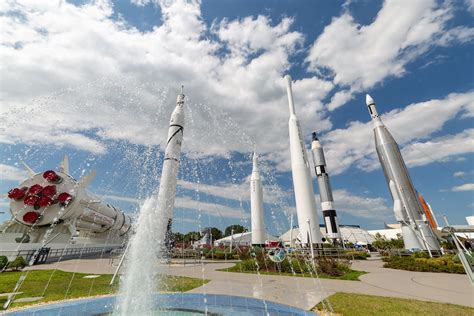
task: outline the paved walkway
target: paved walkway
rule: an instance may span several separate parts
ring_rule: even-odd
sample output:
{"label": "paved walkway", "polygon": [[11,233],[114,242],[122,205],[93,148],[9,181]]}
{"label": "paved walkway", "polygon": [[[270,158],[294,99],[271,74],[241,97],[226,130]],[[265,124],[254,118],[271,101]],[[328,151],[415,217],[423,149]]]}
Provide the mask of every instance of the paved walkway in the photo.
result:
{"label": "paved walkway", "polygon": [[[474,287],[470,285],[465,275],[439,273],[413,272],[383,268],[380,260],[354,261],[352,269],[370,272],[360,277],[361,281],[349,281],[325,279],[319,279],[271,275],[259,275],[217,271],[215,270],[232,266],[234,263],[209,263],[185,266],[176,264],[164,267],[164,272],[174,275],[209,279],[211,281],[205,285],[190,291],[196,293],[223,294],[256,298],[268,300],[306,309],[310,309],[324,298],[337,292],[345,292],[422,300],[457,304],[474,307]],[[49,264],[32,267],[36,269],[52,269],[57,268],[61,270],[95,274],[100,273],[112,273],[116,270],[110,263],[108,259],[84,259],[64,261],[58,264]]]}

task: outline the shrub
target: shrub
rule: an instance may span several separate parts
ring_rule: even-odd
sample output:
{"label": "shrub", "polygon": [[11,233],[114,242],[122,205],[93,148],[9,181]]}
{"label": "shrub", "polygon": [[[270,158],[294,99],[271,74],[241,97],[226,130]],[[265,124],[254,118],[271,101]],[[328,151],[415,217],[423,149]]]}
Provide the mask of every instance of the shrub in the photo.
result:
{"label": "shrub", "polygon": [[359,260],[366,260],[371,255],[366,252],[362,251],[350,251],[346,253],[345,252],[344,256],[346,259]]}
{"label": "shrub", "polygon": [[8,258],[5,256],[0,256],[0,269],[3,269],[8,263]]}
{"label": "shrub", "polygon": [[462,264],[455,262],[453,255],[446,255],[441,257],[433,258],[429,258],[419,257],[418,258],[419,254],[413,254],[412,256],[404,257],[390,257],[384,258],[385,263],[383,267],[389,268],[405,270],[411,271],[430,272],[440,272],[449,273],[464,274],[465,272]]}
{"label": "shrub", "polygon": [[[264,254],[260,253],[254,254],[254,258],[245,260],[240,262],[231,270],[236,271],[250,271],[255,272],[258,266],[260,271],[276,272],[296,274],[311,275],[315,274],[314,268],[311,261],[301,256],[288,257],[280,263],[271,262],[265,258]],[[342,276],[351,271],[348,259],[344,260],[332,258],[321,257],[315,259],[315,266],[318,273],[320,273],[332,276]]]}
{"label": "shrub", "polygon": [[7,267],[10,269],[15,270],[19,270],[23,268],[27,265],[25,259],[21,256],[17,256],[13,261],[9,262]]}

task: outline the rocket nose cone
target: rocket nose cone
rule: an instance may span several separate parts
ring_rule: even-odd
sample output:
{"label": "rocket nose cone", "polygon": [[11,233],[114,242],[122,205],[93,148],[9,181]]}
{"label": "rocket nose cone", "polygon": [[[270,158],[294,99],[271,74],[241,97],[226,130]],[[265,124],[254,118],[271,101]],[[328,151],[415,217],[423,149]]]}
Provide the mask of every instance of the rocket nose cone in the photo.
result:
{"label": "rocket nose cone", "polygon": [[369,106],[370,104],[374,104],[375,103],[372,97],[368,94],[366,94],[366,105]]}
{"label": "rocket nose cone", "polygon": [[258,156],[256,152],[254,152],[253,155],[253,165],[255,168],[258,162]]}
{"label": "rocket nose cone", "polygon": [[312,141],[317,141],[318,139],[317,134],[318,133],[314,132],[312,134]]}
{"label": "rocket nose cone", "polygon": [[292,77],[289,75],[285,75],[284,78],[286,80],[287,84],[290,84],[291,86],[292,81]]}

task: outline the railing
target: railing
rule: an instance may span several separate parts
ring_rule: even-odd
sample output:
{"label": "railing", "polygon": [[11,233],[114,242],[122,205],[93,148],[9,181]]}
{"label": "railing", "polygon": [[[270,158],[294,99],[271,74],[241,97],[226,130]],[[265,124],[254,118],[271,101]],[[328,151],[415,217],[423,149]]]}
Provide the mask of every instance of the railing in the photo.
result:
{"label": "railing", "polygon": [[[70,259],[82,257],[88,257],[98,255],[102,253],[107,254],[114,248],[112,247],[89,247],[77,248],[53,249],[46,247],[39,249],[37,256],[33,264],[39,264],[51,262],[56,260],[60,258],[63,259]],[[16,256],[22,256],[27,263],[35,254],[36,250],[16,250]],[[11,256],[14,251],[0,251],[0,256],[3,255]]]}

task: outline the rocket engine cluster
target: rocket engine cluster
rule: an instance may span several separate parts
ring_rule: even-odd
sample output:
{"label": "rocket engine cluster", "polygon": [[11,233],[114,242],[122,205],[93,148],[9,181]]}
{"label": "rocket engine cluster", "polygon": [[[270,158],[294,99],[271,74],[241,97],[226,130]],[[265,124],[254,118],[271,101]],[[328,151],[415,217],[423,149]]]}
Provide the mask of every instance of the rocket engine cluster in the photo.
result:
{"label": "rocket engine cluster", "polygon": [[55,225],[59,223],[65,223],[73,235],[78,231],[88,231],[96,233],[102,233],[110,230],[118,231],[120,235],[125,235],[131,228],[131,218],[121,210],[104,202],[88,193],[86,188],[95,175],[95,171],[78,181],[69,175],[67,155],[61,164],[59,171],[48,170],[42,173],[35,173],[28,166],[29,177],[17,187],[10,190],[7,195],[11,199],[10,208],[13,219],[21,224],[32,227],[45,227]]}

